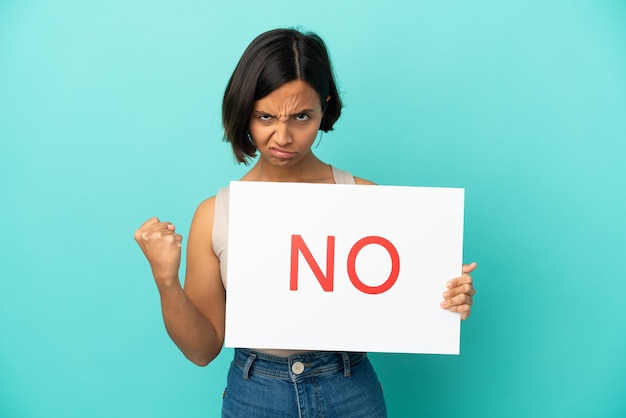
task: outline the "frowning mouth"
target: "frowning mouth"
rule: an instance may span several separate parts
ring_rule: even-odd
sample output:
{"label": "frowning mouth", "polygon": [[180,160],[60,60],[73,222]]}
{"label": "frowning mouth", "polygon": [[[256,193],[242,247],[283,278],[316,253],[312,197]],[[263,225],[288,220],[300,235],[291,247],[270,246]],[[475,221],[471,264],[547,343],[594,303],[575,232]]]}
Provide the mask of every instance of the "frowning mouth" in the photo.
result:
{"label": "frowning mouth", "polygon": [[270,151],[273,156],[278,158],[285,159],[293,158],[296,154],[296,152],[293,152],[277,148],[271,148]]}

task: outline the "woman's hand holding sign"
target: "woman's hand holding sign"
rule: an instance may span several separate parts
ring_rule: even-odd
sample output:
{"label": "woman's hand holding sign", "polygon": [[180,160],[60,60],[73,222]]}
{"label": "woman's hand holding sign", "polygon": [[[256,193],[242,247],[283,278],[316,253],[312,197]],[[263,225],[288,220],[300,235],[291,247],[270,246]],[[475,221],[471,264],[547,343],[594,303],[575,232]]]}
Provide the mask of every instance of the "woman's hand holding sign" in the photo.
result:
{"label": "woman's hand holding sign", "polygon": [[473,263],[463,265],[462,270],[462,275],[447,282],[447,290],[443,293],[444,301],[441,302],[441,307],[452,312],[457,312],[461,314],[461,319],[464,320],[468,318],[471,312],[471,307],[473,303],[473,296],[475,295],[476,291],[473,285],[473,280],[470,274],[477,266],[476,262],[471,262]]}

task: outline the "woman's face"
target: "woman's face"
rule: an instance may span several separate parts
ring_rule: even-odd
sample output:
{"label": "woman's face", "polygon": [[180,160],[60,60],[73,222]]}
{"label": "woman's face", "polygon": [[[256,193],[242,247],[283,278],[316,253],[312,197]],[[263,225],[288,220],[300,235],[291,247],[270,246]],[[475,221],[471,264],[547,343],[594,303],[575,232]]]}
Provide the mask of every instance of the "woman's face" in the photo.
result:
{"label": "woman's face", "polygon": [[316,138],[323,114],[319,94],[307,83],[301,80],[296,80],[284,84],[263,98],[255,102],[249,125],[250,135],[260,154],[261,158],[273,165],[284,167],[290,167],[296,165],[310,154],[310,149]]}

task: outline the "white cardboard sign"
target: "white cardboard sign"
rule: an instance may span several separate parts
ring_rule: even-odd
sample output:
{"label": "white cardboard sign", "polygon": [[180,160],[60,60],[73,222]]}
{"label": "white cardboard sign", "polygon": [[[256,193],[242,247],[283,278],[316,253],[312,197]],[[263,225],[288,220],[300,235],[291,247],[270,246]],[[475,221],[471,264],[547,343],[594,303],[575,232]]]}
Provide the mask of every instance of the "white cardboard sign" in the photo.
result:
{"label": "white cardboard sign", "polygon": [[461,274],[462,257],[464,189],[411,187],[249,182],[230,182],[229,242],[225,346],[260,349],[279,349],[458,354],[460,342],[460,317],[439,307],[446,281]]}

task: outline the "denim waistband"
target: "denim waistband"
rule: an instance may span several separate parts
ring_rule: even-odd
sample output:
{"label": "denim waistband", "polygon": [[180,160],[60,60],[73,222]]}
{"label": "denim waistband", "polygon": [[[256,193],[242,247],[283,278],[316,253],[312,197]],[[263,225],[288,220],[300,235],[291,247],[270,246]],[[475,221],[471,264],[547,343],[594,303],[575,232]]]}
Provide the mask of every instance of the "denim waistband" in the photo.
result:
{"label": "denim waistband", "polygon": [[244,379],[249,380],[251,375],[257,374],[284,380],[293,381],[342,371],[345,377],[350,377],[351,367],[359,363],[366,357],[366,353],[354,352],[337,352],[317,351],[294,354],[288,357],[279,357],[248,349],[235,349],[233,364],[241,368]]}

